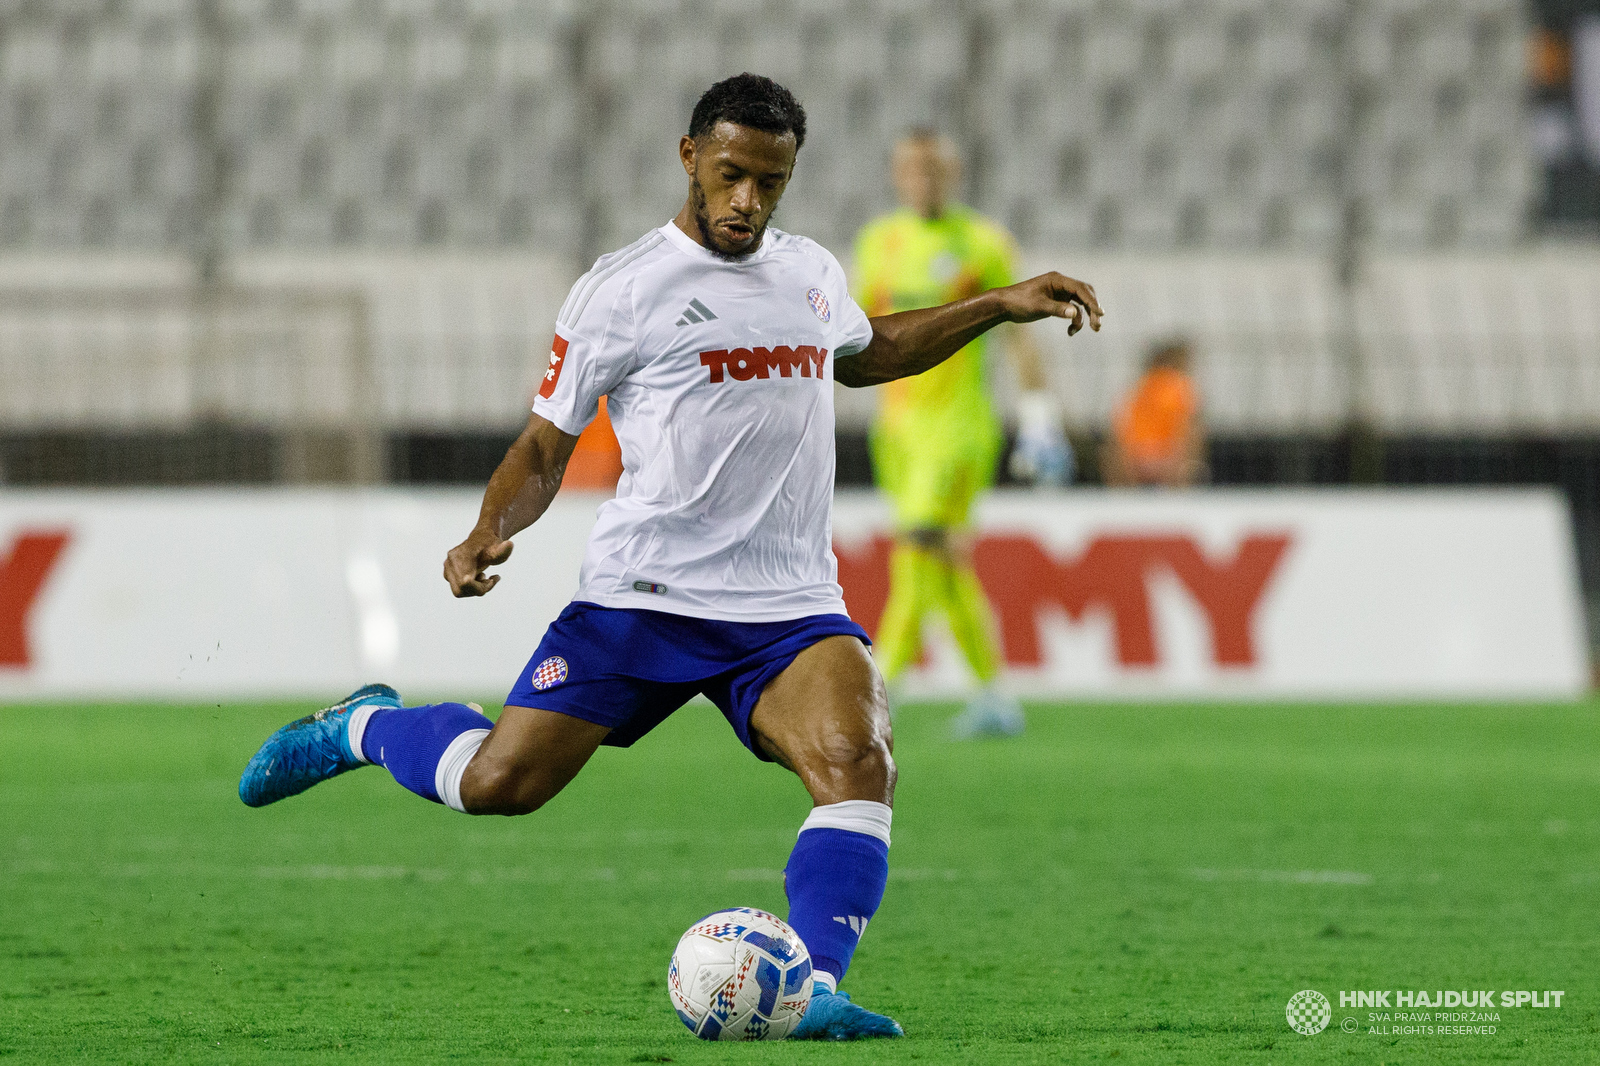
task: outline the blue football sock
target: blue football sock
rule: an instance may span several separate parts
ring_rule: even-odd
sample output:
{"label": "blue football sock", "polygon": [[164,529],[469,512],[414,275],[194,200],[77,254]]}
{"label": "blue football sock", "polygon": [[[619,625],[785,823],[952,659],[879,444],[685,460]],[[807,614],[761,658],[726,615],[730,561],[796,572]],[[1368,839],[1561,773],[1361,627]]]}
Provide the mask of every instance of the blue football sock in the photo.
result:
{"label": "blue football sock", "polygon": [[788,923],[807,946],[819,986],[832,983],[834,990],[847,971],[860,937],[881,902],[887,881],[890,819],[890,807],[871,801],[849,801],[816,807],[804,824],[785,870],[785,888],[790,904]]}
{"label": "blue football sock", "polygon": [[[479,711],[457,702],[415,707],[376,709],[361,724],[359,735],[351,735],[351,745],[362,759],[385,767],[400,785],[425,798],[464,811],[459,794],[462,774],[494,723]],[[352,734],[356,733],[357,723],[352,722]]]}

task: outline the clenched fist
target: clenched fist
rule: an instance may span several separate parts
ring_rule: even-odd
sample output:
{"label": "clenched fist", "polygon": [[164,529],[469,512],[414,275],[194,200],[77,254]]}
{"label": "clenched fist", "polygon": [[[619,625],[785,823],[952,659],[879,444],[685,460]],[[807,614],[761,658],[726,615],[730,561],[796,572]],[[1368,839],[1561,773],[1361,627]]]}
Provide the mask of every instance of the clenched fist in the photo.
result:
{"label": "clenched fist", "polygon": [[485,572],[488,567],[505,563],[512,553],[514,544],[484,529],[474,529],[467,539],[448,552],[443,569],[443,576],[450,585],[454,597],[461,598],[486,595],[498,582],[501,575],[488,576]]}

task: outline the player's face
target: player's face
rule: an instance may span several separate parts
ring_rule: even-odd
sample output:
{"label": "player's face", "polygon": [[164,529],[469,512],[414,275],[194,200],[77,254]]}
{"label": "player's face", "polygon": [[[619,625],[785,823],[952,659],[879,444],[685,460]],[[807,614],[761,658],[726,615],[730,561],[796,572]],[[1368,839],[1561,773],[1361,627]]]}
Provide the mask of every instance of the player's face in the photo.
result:
{"label": "player's face", "polygon": [[907,207],[926,218],[936,218],[941,214],[959,176],[959,166],[955,159],[936,138],[910,138],[896,145],[893,160],[893,180],[901,202]]}
{"label": "player's face", "polygon": [[737,259],[758,249],[764,232],[792,174],[796,151],[794,133],[773,134],[721,121],[697,141],[685,136],[680,143],[680,157],[691,180],[690,199],[702,244],[718,255]]}

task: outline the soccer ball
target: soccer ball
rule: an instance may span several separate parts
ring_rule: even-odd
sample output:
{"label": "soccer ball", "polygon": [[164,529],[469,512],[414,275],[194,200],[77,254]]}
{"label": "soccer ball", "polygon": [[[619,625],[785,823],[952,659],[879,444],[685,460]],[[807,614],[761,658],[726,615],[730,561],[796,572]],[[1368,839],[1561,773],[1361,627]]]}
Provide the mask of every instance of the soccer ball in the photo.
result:
{"label": "soccer ball", "polygon": [[682,937],[668,966],[668,992],[678,1016],[695,1035],[705,1040],[761,1040],[786,1038],[800,1023],[812,998],[813,982],[810,954],[796,933],[783,921],[763,910],[738,908],[716,912],[695,923]]}

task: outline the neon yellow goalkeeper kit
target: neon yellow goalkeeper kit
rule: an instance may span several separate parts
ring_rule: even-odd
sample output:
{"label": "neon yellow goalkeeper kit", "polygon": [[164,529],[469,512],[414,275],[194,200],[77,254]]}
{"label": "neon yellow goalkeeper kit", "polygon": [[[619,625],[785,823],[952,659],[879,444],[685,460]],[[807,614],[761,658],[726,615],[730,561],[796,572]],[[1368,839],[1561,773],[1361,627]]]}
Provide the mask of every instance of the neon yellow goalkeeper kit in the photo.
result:
{"label": "neon yellow goalkeeper kit", "polygon": [[[985,685],[994,679],[999,666],[992,614],[969,562],[930,547],[934,533],[958,533],[968,525],[975,498],[991,484],[1004,437],[990,395],[985,362],[987,337],[980,337],[931,371],[885,384],[870,443],[877,482],[892,501],[900,538],[892,554],[890,596],[875,640],[880,668],[889,682],[920,655],[922,621],[929,613],[943,613],[972,670]],[[1013,242],[1003,229],[964,207],[952,204],[933,220],[904,208],[870,223],[858,237],[855,259],[856,300],[872,316],[938,305],[1013,283]]]}

